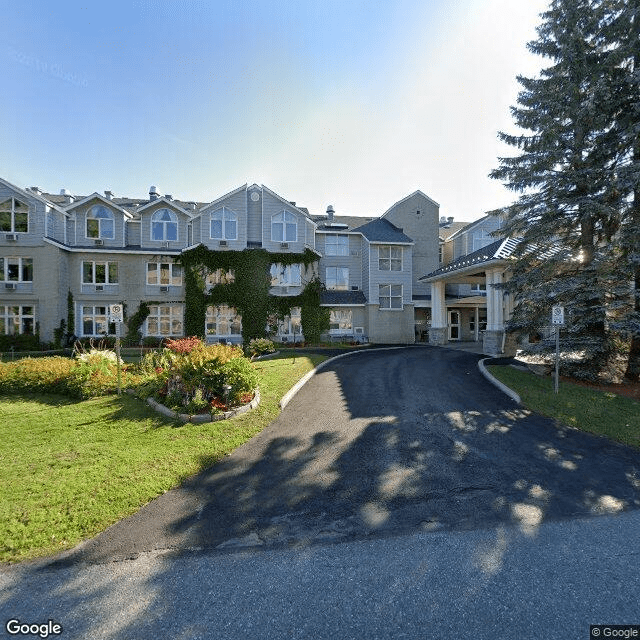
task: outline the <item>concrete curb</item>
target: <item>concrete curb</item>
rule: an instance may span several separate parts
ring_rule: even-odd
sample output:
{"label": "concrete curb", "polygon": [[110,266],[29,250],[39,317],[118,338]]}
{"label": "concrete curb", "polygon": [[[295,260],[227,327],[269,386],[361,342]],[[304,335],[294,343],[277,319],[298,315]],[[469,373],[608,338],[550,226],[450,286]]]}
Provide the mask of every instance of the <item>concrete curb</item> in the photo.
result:
{"label": "concrete curb", "polygon": [[517,404],[521,404],[521,398],[517,393],[505,385],[488,372],[485,365],[485,361],[495,359],[488,356],[488,358],[484,358],[478,361],[478,367],[481,373],[486,379],[516,402]]}
{"label": "concrete curb", "polygon": [[[370,348],[352,351],[329,358],[318,365],[311,371],[306,374],[283,396],[279,403],[280,409],[284,409],[291,400],[304,385],[319,371],[334,361],[344,357],[364,352],[369,353],[375,351],[379,351],[405,349],[407,345],[395,347]],[[300,354],[304,356],[308,354]]]}

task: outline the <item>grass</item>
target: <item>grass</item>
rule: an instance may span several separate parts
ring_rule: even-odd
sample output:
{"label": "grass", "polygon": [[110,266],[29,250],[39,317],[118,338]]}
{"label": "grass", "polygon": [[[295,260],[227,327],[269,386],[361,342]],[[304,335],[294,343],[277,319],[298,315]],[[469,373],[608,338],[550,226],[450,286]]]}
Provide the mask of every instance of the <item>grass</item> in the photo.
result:
{"label": "grass", "polygon": [[261,403],[256,409],[233,419],[199,425],[178,425],[153,412],[146,404],[126,394],[78,401],[55,395],[0,396],[0,562],[14,562],[44,556],[72,547],[136,511],[146,503],[179,484],[188,477],[213,464],[266,427],[279,413],[278,400],[303,376],[326,357],[307,353],[295,358],[276,358],[254,363],[260,377]]}
{"label": "grass", "polygon": [[615,393],[599,391],[563,381],[560,382],[558,395],[554,394],[553,377],[542,377],[507,366],[488,366],[490,373],[520,395],[523,404],[529,409],[543,415],[555,418],[561,423],[635,447],[640,447],[640,403]]}

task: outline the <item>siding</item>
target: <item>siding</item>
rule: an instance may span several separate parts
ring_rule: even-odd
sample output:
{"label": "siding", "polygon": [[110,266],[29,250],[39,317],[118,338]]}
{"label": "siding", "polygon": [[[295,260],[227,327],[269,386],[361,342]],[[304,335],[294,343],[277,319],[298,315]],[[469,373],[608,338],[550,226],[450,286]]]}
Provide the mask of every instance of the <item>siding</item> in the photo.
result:
{"label": "siding", "polygon": [[141,213],[141,246],[144,248],[163,248],[164,241],[157,241],[151,240],[151,219],[154,213],[159,209],[166,208],[172,211],[177,215],[178,221],[178,237],[177,241],[170,241],[168,248],[173,249],[181,249],[187,245],[187,229],[188,217],[183,213],[176,210],[166,203],[162,202],[156,206],[151,207]]}
{"label": "siding", "polygon": [[411,270],[412,258],[411,246],[406,245],[402,245],[403,257],[402,271],[381,271],[378,267],[378,250],[380,246],[393,246],[395,245],[377,244],[370,244],[369,259],[371,263],[370,276],[371,280],[369,285],[370,291],[368,298],[370,302],[377,305],[379,302],[379,284],[401,284],[403,287],[403,305],[412,304],[412,274]]}
{"label": "siding", "polygon": [[194,226],[198,228],[200,236],[197,240],[212,250],[218,250],[220,246],[220,240],[210,238],[210,215],[224,206],[235,213],[237,217],[237,240],[227,240],[227,248],[231,250],[243,250],[247,245],[247,191],[243,189],[232,193],[227,197],[219,200],[212,206],[203,209],[198,219],[194,222]]}
{"label": "siding", "polygon": [[329,256],[325,255],[325,244],[327,235],[336,235],[335,233],[327,234],[318,232],[317,237],[316,248],[322,255],[319,265],[320,273],[320,279],[326,283],[326,267],[345,267],[349,269],[349,288],[356,286],[362,290],[361,248],[361,235],[349,235],[349,254],[345,256]]}

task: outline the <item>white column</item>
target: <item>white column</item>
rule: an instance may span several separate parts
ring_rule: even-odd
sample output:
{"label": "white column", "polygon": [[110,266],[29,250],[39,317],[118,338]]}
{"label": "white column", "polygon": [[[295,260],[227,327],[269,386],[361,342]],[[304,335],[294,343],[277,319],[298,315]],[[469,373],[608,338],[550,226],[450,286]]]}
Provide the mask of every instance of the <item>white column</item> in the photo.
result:
{"label": "white column", "polygon": [[494,286],[502,283],[502,271],[488,271],[486,275],[487,297],[487,330],[492,331],[504,331],[504,316],[503,293],[503,289],[498,289]]}
{"label": "white column", "polygon": [[475,316],[474,329],[475,327],[474,336],[474,340],[477,342],[479,338],[479,308],[477,305],[474,310]]}
{"label": "white column", "polygon": [[447,325],[446,314],[445,291],[445,285],[444,281],[431,282],[431,307],[432,311],[431,326],[433,328],[445,328]]}

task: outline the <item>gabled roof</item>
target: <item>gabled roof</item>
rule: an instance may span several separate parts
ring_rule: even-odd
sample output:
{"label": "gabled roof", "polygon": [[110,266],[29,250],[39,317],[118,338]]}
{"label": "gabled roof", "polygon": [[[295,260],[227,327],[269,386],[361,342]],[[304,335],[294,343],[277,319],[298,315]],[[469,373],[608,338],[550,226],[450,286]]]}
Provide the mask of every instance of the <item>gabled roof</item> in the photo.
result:
{"label": "gabled roof", "polygon": [[413,244],[413,240],[406,235],[400,229],[384,218],[380,218],[374,220],[352,230],[360,233],[371,242],[399,243],[408,244]]}
{"label": "gabled roof", "polygon": [[[317,223],[317,231],[331,233],[346,233],[351,231],[354,229],[374,220],[374,217],[351,216],[334,216],[330,221],[326,215],[313,216],[313,220]],[[333,225],[346,225],[341,227],[331,226]]]}
{"label": "gabled roof", "polygon": [[81,199],[68,204],[64,207],[65,211],[70,212],[74,209],[96,199],[101,201],[105,205],[116,209],[122,212],[127,217],[129,218],[133,215],[125,209],[114,202],[96,192]]}
{"label": "gabled roof", "polygon": [[184,214],[188,217],[193,217],[193,214],[181,207],[177,202],[172,199],[168,199],[164,196],[151,200],[145,204],[138,207],[136,211],[138,214],[151,207],[158,204],[163,204],[171,208],[175,209]]}
{"label": "gabled roof", "polygon": [[264,185],[261,185],[261,188],[275,198],[290,207],[298,211],[302,214],[308,219],[315,224],[314,220],[310,215],[307,209],[303,207],[299,207],[279,195]]}
{"label": "gabled roof", "polygon": [[[208,210],[209,209],[216,206],[223,200],[242,191],[246,191],[248,188],[246,183],[243,185],[235,189],[216,199],[209,203],[200,206],[196,214],[197,215]],[[258,186],[256,185],[252,185],[252,189]]]}
{"label": "gabled roof", "polygon": [[385,217],[389,212],[400,204],[416,195],[420,195],[433,204],[439,208],[440,205],[420,190],[417,190],[393,204],[381,217]]}
{"label": "gabled roof", "polygon": [[508,238],[496,241],[474,252],[460,257],[448,264],[424,276],[417,279],[420,281],[425,281],[446,274],[491,262],[499,260],[504,260],[510,257],[519,243],[519,239]]}
{"label": "gabled roof", "polygon": [[495,216],[486,215],[481,218],[472,222],[466,224],[450,235],[447,239],[451,240],[458,236],[471,230],[482,223]]}
{"label": "gabled roof", "polygon": [[353,306],[366,304],[366,299],[364,294],[361,290],[355,291],[327,290],[321,292],[320,297],[321,305],[333,306],[344,305],[351,305]]}
{"label": "gabled roof", "polygon": [[17,192],[22,196],[26,198],[33,198],[48,206],[52,207],[61,213],[68,215],[64,209],[57,203],[44,196],[48,194],[40,195],[32,191],[23,189],[1,178],[0,179],[0,183],[6,187]]}
{"label": "gabled roof", "polygon": [[453,222],[449,223],[439,226],[439,240],[447,241],[453,238],[458,232],[475,223],[465,222],[467,221]]}

